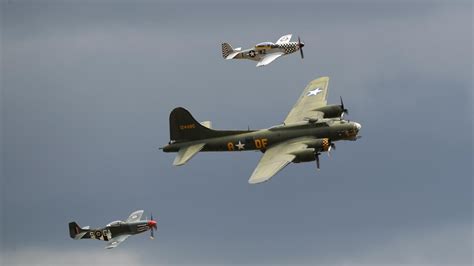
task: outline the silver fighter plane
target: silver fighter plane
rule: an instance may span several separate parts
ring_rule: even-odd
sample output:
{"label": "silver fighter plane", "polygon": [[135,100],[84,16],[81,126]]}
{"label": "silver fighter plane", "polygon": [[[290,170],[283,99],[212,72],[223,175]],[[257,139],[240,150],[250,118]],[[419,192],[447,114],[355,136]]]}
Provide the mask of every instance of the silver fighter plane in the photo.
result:
{"label": "silver fighter plane", "polygon": [[249,49],[243,50],[240,47],[233,49],[231,45],[227,43],[222,43],[222,54],[225,60],[232,59],[247,59],[251,60],[258,61],[256,67],[264,66],[269,64],[281,56],[293,53],[299,50],[302,60],[304,57],[302,48],[305,46],[298,36],[298,42],[290,42],[292,34],[281,36],[276,43],[268,42],[263,42],[258,44],[254,47]]}

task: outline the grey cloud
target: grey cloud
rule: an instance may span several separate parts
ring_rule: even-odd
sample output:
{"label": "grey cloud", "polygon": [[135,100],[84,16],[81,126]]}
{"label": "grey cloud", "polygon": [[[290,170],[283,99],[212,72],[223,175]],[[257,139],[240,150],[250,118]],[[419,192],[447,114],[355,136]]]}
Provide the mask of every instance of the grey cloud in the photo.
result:
{"label": "grey cloud", "polygon": [[[2,4],[2,148],[4,172],[2,179],[2,242],[5,250],[20,253],[40,245],[52,252],[58,247],[77,247],[78,251],[95,252],[104,243],[72,242],[67,235],[66,223],[74,219],[82,225],[101,226],[112,220],[124,218],[135,209],[142,208],[158,217],[160,230],[158,239],[150,244],[143,235],[132,239],[119,252],[139,252],[145,262],[153,259],[158,251],[163,262],[176,263],[206,262],[265,263],[269,257],[288,265],[301,258],[325,258],[324,254],[335,254],[330,258],[346,258],[360,251],[358,243],[387,243],[386,257],[373,257],[370,249],[361,261],[381,261],[385,258],[398,258],[388,249],[401,250],[397,235],[420,248],[416,238],[404,237],[425,228],[444,227],[443,236],[460,236],[454,225],[472,223],[472,4],[390,3],[273,5],[265,13],[239,5],[109,4],[51,4]],[[308,81],[322,75],[331,76],[329,101],[336,102],[341,94],[351,111],[349,118],[361,122],[363,138],[357,142],[341,143],[331,159],[323,158],[322,171],[315,173],[313,164],[290,165],[270,182],[261,186],[248,186],[247,179],[260,157],[260,153],[216,154],[198,154],[186,167],[171,167],[173,155],[161,153],[157,148],[168,141],[168,113],[174,106],[186,106],[200,120],[212,120],[215,128],[267,127],[281,122]],[[306,41],[305,60],[292,56],[281,58],[269,67],[256,69],[253,62],[224,61],[219,53],[221,40],[245,47],[264,40],[271,40],[291,31]],[[433,262],[440,258],[429,252],[438,250],[437,246],[426,246],[427,262]],[[32,221],[36,226],[25,226],[17,221]],[[467,259],[465,249],[460,248],[460,257]],[[467,236],[460,242],[472,246]]]}

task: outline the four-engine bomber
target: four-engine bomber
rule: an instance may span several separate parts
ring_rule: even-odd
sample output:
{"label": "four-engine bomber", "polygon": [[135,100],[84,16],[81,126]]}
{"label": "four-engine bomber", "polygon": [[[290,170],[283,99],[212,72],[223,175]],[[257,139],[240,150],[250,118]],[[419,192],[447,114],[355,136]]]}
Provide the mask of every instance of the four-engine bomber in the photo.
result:
{"label": "four-engine bomber", "polygon": [[210,122],[198,123],[187,110],[181,107],[175,108],[170,115],[170,143],[162,148],[164,152],[178,152],[173,165],[183,165],[200,151],[234,151],[261,150],[264,154],[250,178],[249,183],[260,183],[266,181],[291,162],[295,163],[312,161],[316,161],[318,170],[320,165],[319,155],[323,152],[329,152],[336,147],[334,142],[342,140],[355,140],[359,138],[358,133],[361,127],[359,123],[344,120],[343,116],[347,113],[342,100],[340,105],[327,105],[327,93],[329,78],[324,77],[311,81],[305,89],[295,105],[286,118],[283,124],[266,129],[252,131],[248,130],[215,130],[210,128]]}

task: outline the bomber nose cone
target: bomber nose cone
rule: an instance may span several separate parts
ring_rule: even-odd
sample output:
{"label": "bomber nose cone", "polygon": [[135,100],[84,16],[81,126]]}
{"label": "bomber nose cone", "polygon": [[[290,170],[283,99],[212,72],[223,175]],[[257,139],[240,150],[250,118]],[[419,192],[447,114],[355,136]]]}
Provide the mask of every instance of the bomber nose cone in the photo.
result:
{"label": "bomber nose cone", "polygon": [[354,124],[358,131],[359,129],[360,131],[361,125],[359,123],[355,122],[354,123]]}

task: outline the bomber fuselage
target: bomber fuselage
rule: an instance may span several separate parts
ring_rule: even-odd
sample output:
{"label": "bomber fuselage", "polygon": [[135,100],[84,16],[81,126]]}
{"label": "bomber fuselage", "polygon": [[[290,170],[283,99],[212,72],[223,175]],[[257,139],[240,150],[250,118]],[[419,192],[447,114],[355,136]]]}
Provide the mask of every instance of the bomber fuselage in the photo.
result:
{"label": "bomber fuselage", "polygon": [[357,123],[339,119],[323,119],[316,122],[304,122],[296,124],[275,126],[267,129],[252,131],[235,131],[235,134],[192,141],[181,140],[176,142],[171,142],[163,148],[163,152],[178,152],[180,148],[199,143],[206,143],[201,151],[234,151],[257,150],[265,151],[268,147],[290,139],[301,137],[311,137],[317,139],[327,139],[331,142],[341,140],[355,140],[360,127],[361,126]]}

